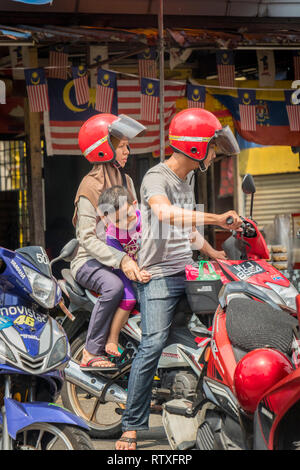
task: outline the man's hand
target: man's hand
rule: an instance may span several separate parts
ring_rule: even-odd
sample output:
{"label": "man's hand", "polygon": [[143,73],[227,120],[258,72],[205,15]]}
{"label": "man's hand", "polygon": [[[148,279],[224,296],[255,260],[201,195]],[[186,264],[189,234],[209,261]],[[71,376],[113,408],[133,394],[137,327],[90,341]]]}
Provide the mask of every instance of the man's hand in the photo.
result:
{"label": "man's hand", "polygon": [[[238,215],[235,211],[231,210],[231,211],[226,212],[223,214],[218,215],[218,223],[217,223],[219,226],[228,230],[242,231],[241,227],[242,223],[242,221]],[[230,225],[229,223],[228,225],[227,220],[230,216],[231,217],[233,221]]]}
{"label": "man's hand", "polygon": [[219,259],[220,260],[227,260],[228,258],[225,252],[225,251],[212,250],[209,255],[211,259],[215,260]]}
{"label": "man's hand", "polygon": [[124,273],[129,280],[143,282],[143,278],[141,274],[140,270],[136,262],[127,255],[125,255],[122,259],[120,266],[120,268]]}

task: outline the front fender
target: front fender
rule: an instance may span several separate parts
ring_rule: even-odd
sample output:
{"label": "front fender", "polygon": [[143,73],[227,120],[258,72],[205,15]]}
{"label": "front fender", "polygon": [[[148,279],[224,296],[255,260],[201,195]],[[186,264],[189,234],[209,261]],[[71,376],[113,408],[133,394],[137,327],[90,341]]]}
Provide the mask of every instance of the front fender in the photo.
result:
{"label": "front fender", "polygon": [[85,422],[79,417],[73,414],[61,406],[51,403],[40,402],[26,403],[22,403],[9,398],[5,398],[4,401],[7,419],[8,433],[14,440],[18,432],[29,425],[40,422],[45,423],[63,423],[78,426],[89,430],[89,428]]}

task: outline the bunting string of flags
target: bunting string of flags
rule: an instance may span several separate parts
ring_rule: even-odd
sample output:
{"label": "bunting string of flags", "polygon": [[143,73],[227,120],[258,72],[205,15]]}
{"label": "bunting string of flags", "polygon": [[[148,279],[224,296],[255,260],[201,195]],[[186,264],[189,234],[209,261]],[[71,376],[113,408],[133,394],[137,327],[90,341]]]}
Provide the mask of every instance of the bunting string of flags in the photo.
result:
{"label": "bunting string of flags", "polygon": [[[13,51],[16,57],[14,70],[24,73],[30,108],[31,112],[51,112],[51,99],[49,102],[47,79],[58,78],[64,83],[72,77],[74,93],[72,111],[78,114],[82,106],[95,112],[134,114],[136,119],[145,123],[155,137],[155,144],[152,151],[157,152],[159,148],[159,99],[160,81],[156,77],[156,49],[150,50],[143,58],[139,55],[139,75],[124,74],[131,78],[125,88],[117,78],[118,72],[102,68],[88,70],[86,65],[69,66],[67,48],[57,48],[49,53],[49,67],[39,68],[26,68],[22,56],[22,49]],[[241,88],[234,86],[235,67],[233,51],[221,50],[216,53],[216,62],[218,73],[219,85],[200,84],[196,85],[195,81],[187,82],[175,82],[179,88],[170,92],[170,96],[165,92],[165,130],[176,111],[175,101],[179,97],[186,96],[188,107],[204,108],[208,89],[212,89],[210,94],[219,100],[229,111],[232,115],[238,131],[247,140],[254,140],[261,132],[262,125],[272,127],[272,120],[286,122],[286,124],[280,124],[280,129],[285,129],[286,144],[300,140],[297,136],[300,129],[300,105],[291,103],[291,96],[294,90],[272,88],[275,77],[274,51],[257,51],[257,57],[260,81],[264,86],[257,88]],[[257,99],[257,92],[263,91],[283,91],[284,99],[272,101]],[[294,73],[300,80],[300,53],[294,56]],[[108,50],[102,50],[100,55],[94,50],[94,63],[100,57],[101,63]],[[91,92],[92,72],[96,71],[96,93]],[[147,151],[147,146],[136,143],[136,152],[141,153]],[[50,116],[48,132],[53,122],[64,122],[59,119],[52,120]],[[257,143],[265,142],[264,137],[259,137]],[[75,121],[81,124],[81,114]],[[60,131],[57,129],[52,135],[60,135]],[[164,90],[170,89],[169,81]],[[53,80],[58,86],[58,80]],[[70,124],[70,129],[75,127]],[[66,139],[71,142],[71,137]],[[63,146],[60,150],[65,151]],[[144,76],[142,74],[155,76]]]}
{"label": "bunting string of flags", "polygon": [[89,100],[89,87],[87,71],[86,67],[83,65],[79,65],[81,66],[72,66],[72,75],[74,82],[76,101],[78,105],[86,104]]}
{"label": "bunting string of flags", "polygon": [[68,76],[68,56],[67,47],[63,45],[57,45],[50,49],[49,58],[49,63],[48,78],[55,78],[67,80]]}
{"label": "bunting string of flags", "polygon": [[155,47],[150,47],[144,51],[140,54],[138,54],[138,68],[140,80],[142,77],[149,78],[157,78],[157,68],[156,55],[157,55]]}
{"label": "bunting string of flags", "polygon": [[29,69],[25,70],[25,77],[26,87],[28,95],[29,107],[31,112],[38,112],[49,111],[48,86],[47,86],[45,74],[43,68],[37,68],[33,69]]}

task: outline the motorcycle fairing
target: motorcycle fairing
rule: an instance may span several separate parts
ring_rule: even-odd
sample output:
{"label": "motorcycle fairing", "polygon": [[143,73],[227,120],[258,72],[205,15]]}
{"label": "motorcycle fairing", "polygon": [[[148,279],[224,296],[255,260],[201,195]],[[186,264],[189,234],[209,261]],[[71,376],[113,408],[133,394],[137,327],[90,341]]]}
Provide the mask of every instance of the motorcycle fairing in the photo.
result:
{"label": "motorcycle fairing", "polygon": [[236,281],[246,281],[255,285],[262,285],[267,288],[269,288],[266,284],[267,282],[271,283],[275,283],[284,287],[288,287],[290,285],[290,281],[280,272],[270,264],[264,260],[243,260],[239,261],[223,260],[217,260],[218,264],[223,271],[225,275],[229,276],[229,280],[227,276],[227,281],[228,283],[230,279]]}
{"label": "motorcycle fairing", "polygon": [[237,363],[234,354],[226,329],[226,312],[219,306],[214,317],[213,330],[211,344],[211,354],[208,362],[207,373],[207,377],[217,381],[226,383],[229,388],[234,392],[233,383],[234,371]]}
{"label": "motorcycle fairing", "polygon": [[44,422],[53,423],[63,423],[78,426],[88,430],[89,428],[83,419],[78,416],[74,415],[63,407],[54,404],[42,402],[28,403],[22,403],[9,398],[4,398],[4,403],[7,417],[8,433],[15,440],[18,432],[24,428],[34,423]]}
{"label": "motorcycle fairing", "polygon": [[281,421],[294,404],[300,400],[300,370],[299,368],[280,381],[267,391],[261,399],[255,412],[254,445],[256,449],[266,448],[272,451],[276,446],[276,435]]}

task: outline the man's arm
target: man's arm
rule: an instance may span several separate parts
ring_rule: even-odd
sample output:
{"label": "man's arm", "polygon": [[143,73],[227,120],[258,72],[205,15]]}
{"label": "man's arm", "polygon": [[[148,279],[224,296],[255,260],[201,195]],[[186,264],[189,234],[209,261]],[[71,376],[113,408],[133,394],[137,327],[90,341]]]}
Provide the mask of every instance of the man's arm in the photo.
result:
{"label": "man's arm", "polygon": [[212,259],[219,259],[223,260],[227,259],[227,257],[224,251],[219,251],[214,249],[197,230],[196,230],[191,233],[191,246],[193,250],[197,250],[201,251],[202,254]]}
{"label": "man's arm", "polygon": [[[150,197],[148,202],[153,212],[161,222],[169,223],[171,225],[177,225],[181,227],[194,227],[202,225],[216,225],[229,230],[237,230],[241,227],[242,222],[238,215],[235,211],[228,211],[223,214],[219,214],[207,213],[185,209],[172,205],[167,196],[163,195],[154,195]],[[228,217],[233,217],[233,224],[228,225],[226,221]]]}

